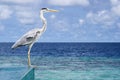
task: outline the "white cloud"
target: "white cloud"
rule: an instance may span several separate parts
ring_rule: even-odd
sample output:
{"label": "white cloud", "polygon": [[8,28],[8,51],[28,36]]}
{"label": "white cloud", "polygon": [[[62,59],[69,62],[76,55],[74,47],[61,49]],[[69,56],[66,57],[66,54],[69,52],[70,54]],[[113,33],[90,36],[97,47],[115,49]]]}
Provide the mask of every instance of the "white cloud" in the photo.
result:
{"label": "white cloud", "polygon": [[95,13],[91,12],[89,12],[86,16],[88,22],[93,24],[97,24],[108,25],[106,26],[114,24],[114,19],[115,21],[114,15],[110,13],[106,10],[101,10],[103,11],[99,11]]}
{"label": "white cloud", "polygon": [[66,6],[75,5],[88,6],[89,5],[89,1],[87,0],[48,0],[48,3],[53,5]]}
{"label": "white cloud", "polygon": [[69,23],[65,20],[56,20],[56,21],[53,25],[57,31],[64,31],[62,32],[68,31],[69,25]]}
{"label": "white cloud", "polygon": [[120,0],[110,0],[112,5],[119,5],[120,4]]}
{"label": "white cloud", "polygon": [[11,3],[9,2],[19,4],[32,3],[36,1],[34,0],[1,0],[1,2],[6,2]]}
{"label": "white cloud", "polygon": [[84,24],[84,20],[83,19],[79,19],[79,24],[82,25]]}
{"label": "white cloud", "polygon": [[116,6],[113,6],[111,10],[112,10],[112,12],[118,16],[120,16],[120,5]]}
{"label": "white cloud", "polygon": [[13,12],[10,8],[9,6],[5,5],[0,5],[0,19],[7,19],[11,17],[11,15]]}
{"label": "white cloud", "polygon": [[34,20],[33,19],[21,18],[19,19],[20,23],[25,24],[33,24],[34,22]]}
{"label": "white cloud", "polygon": [[94,24],[101,24],[106,26],[110,26],[116,23],[116,22],[120,16],[120,0],[110,0],[111,4],[111,6],[112,6],[110,10],[103,10],[96,12],[90,12],[86,15],[87,21],[88,22]]}
{"label": "white cloud", "polygon": [[120,16],[120,0],[111,0],[112,8],[111,7],[111,12],[115,14],[116,16]]}
{"label": "white cloud", "polygon": [[[33,24],[34,23],[36,19],[37,13],[39,14],[39,12],[36,12],[36,7],[39,6],[35,4],[41,4],[41,0],[0,0],[0,4],[1,2],[4,3],[8,3],[12,5],[8,6],[10,5],[5,5],[4,7],[0,7],[0,19],[6,19],[10,17],[11,17],[12,12],[15,16],[18,16],[13,18],[16,18],[20,23],[25,24]],[[13,12],[14,10],[14,14]],[[13,8],[10,8],[11,7]],[[39,18],[39,15],[38,16]]]}
{"label": "white cloud", "polygon": [[50,17],[51,19],[55,19],[57,17],[55,15],[51,15]]}
{"label": "white cloud", "polygon": [[37,13],[33,11],[35,10],[30,9],[32,8],[26,7],[17,6],[15,7],[17,18],[20,22],[20,23],[25,24],[33,24],[35,21],[36,15]]}

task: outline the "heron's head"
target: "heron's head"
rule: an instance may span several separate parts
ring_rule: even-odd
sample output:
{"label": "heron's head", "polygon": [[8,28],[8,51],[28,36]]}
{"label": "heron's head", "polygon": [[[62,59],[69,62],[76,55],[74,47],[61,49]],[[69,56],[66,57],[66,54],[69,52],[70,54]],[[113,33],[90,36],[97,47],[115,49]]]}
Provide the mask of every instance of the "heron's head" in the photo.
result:
{"label": "heron's head", "polygon": [[58,12],[58,10],[51,9],[47,8],[42,8],[41,11],[44,12]]}

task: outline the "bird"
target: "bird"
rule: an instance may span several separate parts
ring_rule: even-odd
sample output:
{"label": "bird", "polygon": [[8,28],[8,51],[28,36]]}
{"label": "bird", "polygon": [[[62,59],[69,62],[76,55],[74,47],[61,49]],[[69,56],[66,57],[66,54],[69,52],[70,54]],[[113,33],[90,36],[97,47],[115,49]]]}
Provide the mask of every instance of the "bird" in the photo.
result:
{"label": "bird", "polygon": [[18,47],[25,46],[27,45],[28,47],[27,57],[28,59],[28,66],[31,67],[32,65],[31,66],[30,53],[31,49],[33,45],[38,39],[45,31],[47,27],[47,21],[45,17],[44,18],[44,13],[51,12],[58,12],[58,10],[51,9],[47,8],[41,8],[40,13],[40,17],[43,24],[42,28],[36,28],[31,30],[26,33],[19,39],[13,44],[11,48],[14,49]]}

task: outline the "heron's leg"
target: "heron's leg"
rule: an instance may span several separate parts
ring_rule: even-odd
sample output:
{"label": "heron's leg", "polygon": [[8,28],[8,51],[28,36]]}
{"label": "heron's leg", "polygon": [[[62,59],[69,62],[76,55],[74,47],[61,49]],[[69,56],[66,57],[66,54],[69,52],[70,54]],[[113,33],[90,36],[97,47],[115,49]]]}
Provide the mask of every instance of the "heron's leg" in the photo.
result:
{"label": "heron's leg", "polygon": [[31,65],[30,54],[31,49],[32,45],[30,45],[28,49],[28,64],[29,68]]}

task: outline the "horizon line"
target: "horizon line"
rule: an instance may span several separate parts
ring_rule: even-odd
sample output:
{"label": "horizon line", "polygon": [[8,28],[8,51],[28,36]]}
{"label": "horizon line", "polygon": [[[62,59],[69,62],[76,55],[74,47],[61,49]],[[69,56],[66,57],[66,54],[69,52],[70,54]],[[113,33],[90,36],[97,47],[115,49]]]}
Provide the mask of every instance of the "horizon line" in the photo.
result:
{"label": "horizon line", "polygon": [[[95,41],[97,42],[93,41],[95,42],[34,42],[37,43],[120,43],[120,42],[101,42],[97,41],[99,42]],[[0,42],[1,43],[16,43],[14,42]]]}

